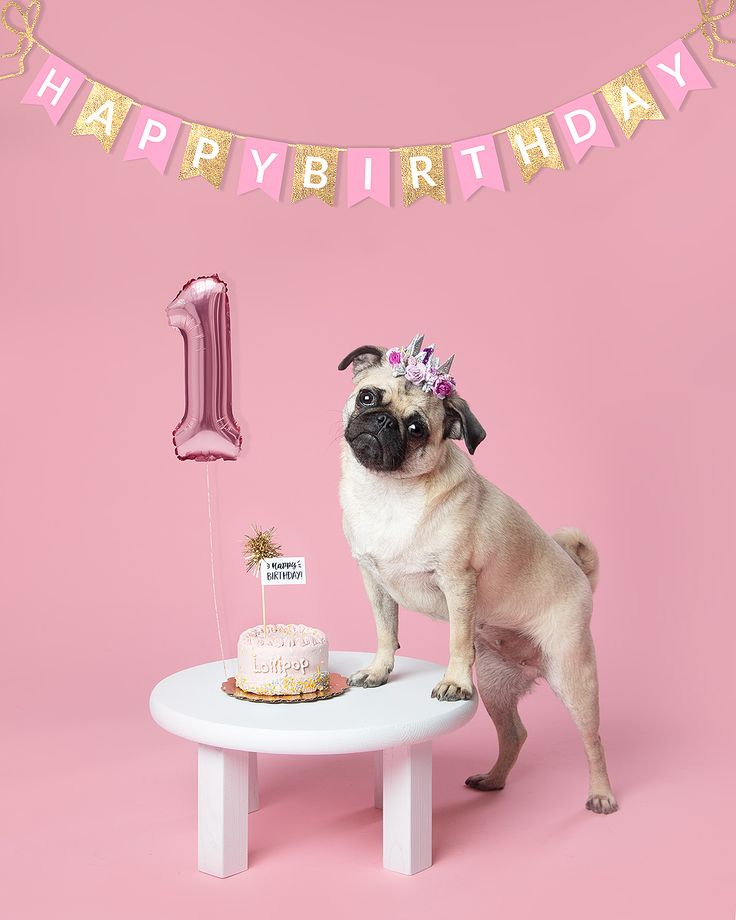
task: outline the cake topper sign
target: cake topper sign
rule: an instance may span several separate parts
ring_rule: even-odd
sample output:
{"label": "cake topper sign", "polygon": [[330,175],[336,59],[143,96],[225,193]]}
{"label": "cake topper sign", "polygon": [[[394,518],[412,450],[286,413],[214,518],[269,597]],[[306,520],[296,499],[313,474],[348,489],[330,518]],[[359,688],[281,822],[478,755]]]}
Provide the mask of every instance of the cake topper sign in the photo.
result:
{"label": "cake topper sign", "polygon": [[262,585],[293,585],[306,583],[305,557],[275,557],[264,559],[259,566]]}
{"label": "cake topper sign", "polygon": [[290,585],[306,583],[305,557],[284,557],[280,555],[281,547],[275,542],[275,527],[265,530],[255,526],[253,535],[246,538],[243,549],[243,553],[247,570],[257,576],[260,572],[261,584],[262,620],[264,631],[267,627],[265,595],[265,585]]}

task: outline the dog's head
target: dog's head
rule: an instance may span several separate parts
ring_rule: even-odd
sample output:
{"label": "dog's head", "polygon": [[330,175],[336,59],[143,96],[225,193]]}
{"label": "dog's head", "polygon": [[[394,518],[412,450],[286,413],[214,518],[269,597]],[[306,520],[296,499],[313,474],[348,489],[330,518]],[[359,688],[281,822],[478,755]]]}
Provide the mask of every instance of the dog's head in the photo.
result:
{"label": "dog's head", "polygon": [[443,455],[446,438],[463,439],[471,455],[487,434],[463,399],[454,394],[441,399],[409,381],[403,376],[395,376],[388,362],[386,348],[367,345],[353,350],[337,366],[340,371],[352,365],[354,388],[343,410],[344,437],[357,460],[369,470],[409,477],[426,474],[435,468]]}

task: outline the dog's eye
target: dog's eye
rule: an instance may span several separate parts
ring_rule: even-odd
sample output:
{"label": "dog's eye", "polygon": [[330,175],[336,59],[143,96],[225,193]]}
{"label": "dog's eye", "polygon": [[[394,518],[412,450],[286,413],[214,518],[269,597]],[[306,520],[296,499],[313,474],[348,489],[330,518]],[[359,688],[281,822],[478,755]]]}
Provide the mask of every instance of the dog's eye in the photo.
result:
{"label": "dog's eye", "polygon": [[364,389],[359,392],[357,400],[357,404],[363,406],[371,406],[375,404],[376,399],[374,391]]}
{"label": "dog's eye", "polygon": [[426,434],[426,429],[424,425],[420,422],[414,422],[410,423],[407,429],[409,436],[414,439],[418,439],[422,437]]}

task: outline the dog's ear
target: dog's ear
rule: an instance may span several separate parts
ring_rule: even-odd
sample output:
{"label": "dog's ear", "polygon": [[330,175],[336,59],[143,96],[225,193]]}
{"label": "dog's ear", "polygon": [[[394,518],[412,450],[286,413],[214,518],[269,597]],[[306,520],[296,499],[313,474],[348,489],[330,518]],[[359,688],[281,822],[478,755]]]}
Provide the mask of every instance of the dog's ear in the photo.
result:
{"label": "dog's ear", "polygon": [[444,423],[444,436],[453,439],[463,439],[470,454],[474,453],[479,444],[485,439],[486,433],[482,426],[470,409],[466,401],[457,395],[452,395],[444,399],[445,418]]}
{"label": "dog's ear", "polygon": [[354,376],[363,371],[371,367],[379,365],[383,359],[386,353],[386,349],[373,345],[364,345],[357,348],[352,351],[342,359],[338,366],[339,371],[345,370],[351,363]]}

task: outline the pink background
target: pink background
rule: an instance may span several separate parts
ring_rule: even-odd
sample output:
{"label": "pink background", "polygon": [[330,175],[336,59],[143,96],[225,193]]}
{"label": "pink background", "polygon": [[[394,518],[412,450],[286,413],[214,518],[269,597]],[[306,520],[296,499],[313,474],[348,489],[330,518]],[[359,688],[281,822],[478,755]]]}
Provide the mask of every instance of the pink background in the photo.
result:
{"label": "pink background", "polygon": [[[733,697],[724,688],[734,630],[733,605],[733,237],[735,71],[705,62],[716,89],[692,95],[678,114],[644,124],[628,144],[609,118],[619,149],[592,151],[580,167],[522,182],[504,137],[499,144],[509,193],[482,191],[463,204],[449,165],[449,206],[425,200],[405,210],[395,178],[392,210],[370,202],[332,209],[315,200],[279,205],[263,195],[235,196],[240,150],[235,151],[222,190],[175,178],[187,133],[182,131],[164,179],[147,163],[122,160],[133,118],[108,156],[94,139],[70,136],[83,93],[54,128],[42,110],[17,104],[44,57],[34,51],[24,78],[0,84],[4,321],[1,348],[4,608],[2,651],[4,896],[10,917],[257,916],[303,912],[308,882],[319,880],[321,916],[649,918],[731,917],[726,845],[732,838]],[[182,346],[163,309],[189,276],[217,271],[230,282],[237,408],[247,445],[239,462],[218,466],[218,535],[228,647],[257,616],[258,590],[238,558],[241,538],[253,523],[276,524],[285,551],[308,557],[309,586],[272,593],[272,618],[303,620],[326,628],[334,648],[369,648],[373,621],[341,530],[337,493],[340,407],[351,385],[335,364],[362,342],[403,343],[419,329],[455,360],[460,388],[490,433],[476,456],[478,469],[522,502],[545,528],[576,523],[593,535],[602,555],[602,575],[594,617],[602,687],[603,734],[621,812],[607,819],[584,812],[586,774],[581,745],[566,713],[544,685],[522,704],[530,739],[504,793],[481,795],[463,788],[463,779],[493,762],[496,739],[485,713],[435,746],[435,867],[412,879],[381,871],[381,816],[370,807],[370,757],[262,758],[262,810],[252,818],[252,871],[223,882],[195,872],[195,747],[158,730],[147,714],[148,693],[161,676],[218,655],[210,598],[203,466],[175,460],[169,433],[183,412]],[[695,2],[652,3],[525,5],[467,3],[467,15],[445,4],[344,3],[206,4],[191,2],[100,4],[47,2],[38,33],[71,63],[114,87],[193,120],[281,139],[360,146],[423,143],[470,137],[555,107],[641,62],[694,24]],[[448,627],[406,612],[400,634],[405,654],[445,660]],[[703,61],[702,38],[690,44]]]}

